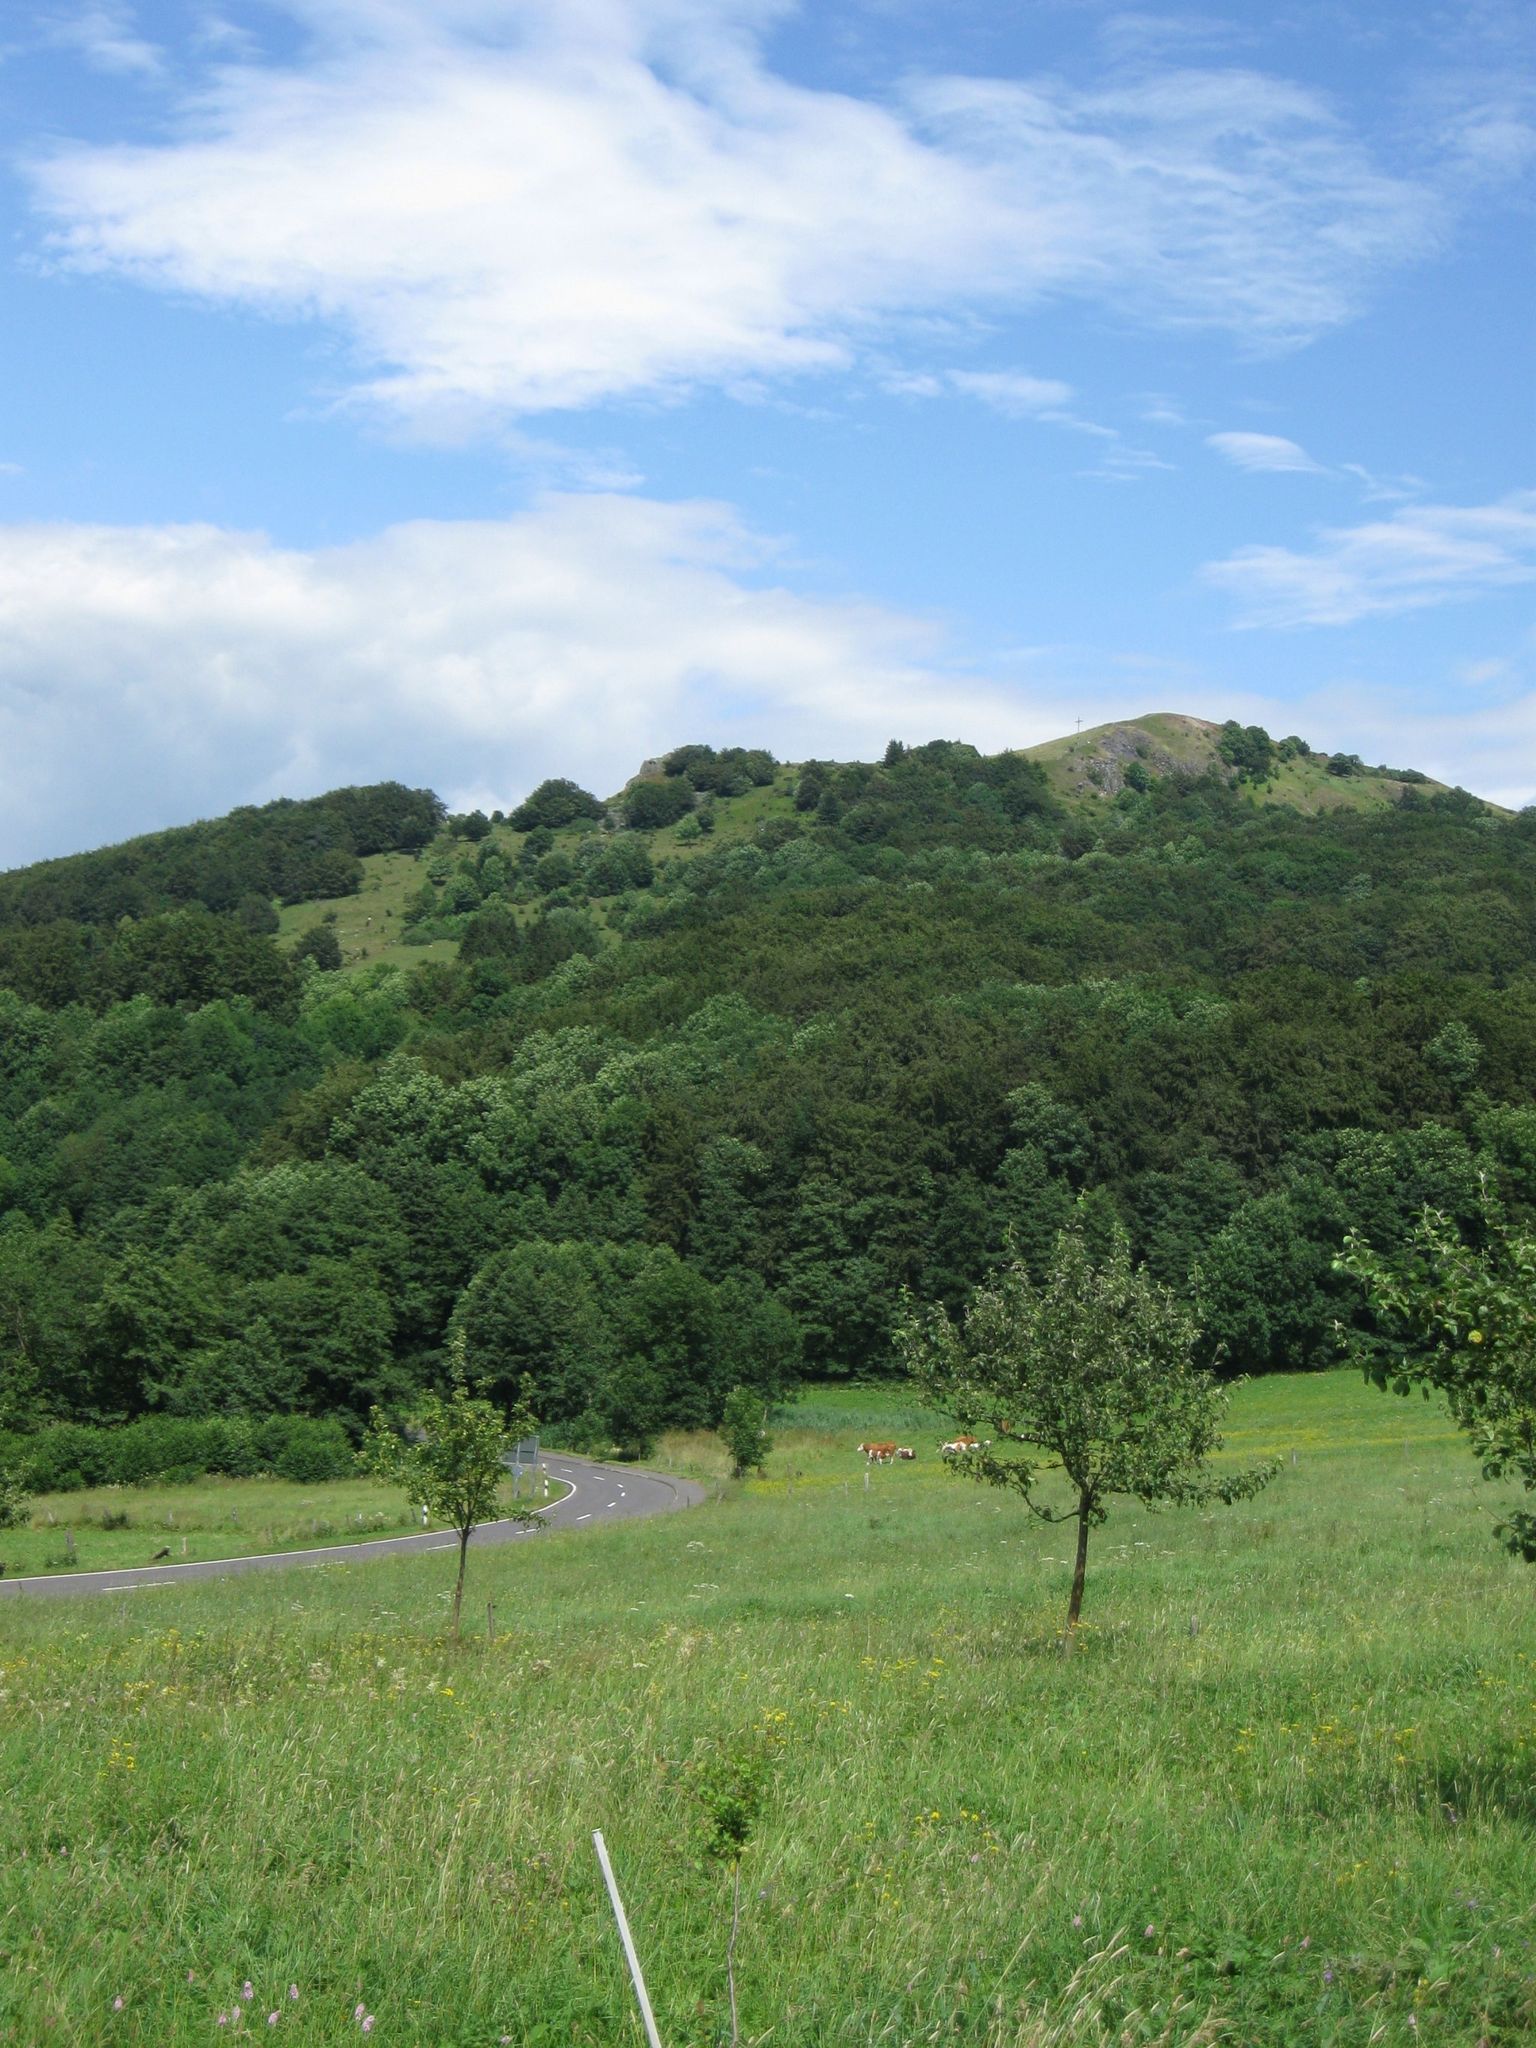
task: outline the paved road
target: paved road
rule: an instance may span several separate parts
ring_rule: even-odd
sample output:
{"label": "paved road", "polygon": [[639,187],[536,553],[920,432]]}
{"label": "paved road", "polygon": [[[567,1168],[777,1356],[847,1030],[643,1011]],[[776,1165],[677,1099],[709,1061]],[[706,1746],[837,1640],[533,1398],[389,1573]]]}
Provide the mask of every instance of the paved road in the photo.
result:
{"label": "paved road", "polygon": [[[0,1597],[57,1597],[177,1584],[189,1579],[224,1578],[245,1572],[356,1563],[379,1557],[455,1548],[458,1539],[451,1533],[433,1531],[424,1534],[295,1551],[167,1565],[0,1579]],[[588,1528],[598,1523],[650,1516],[699,1504],[706,1498],[706,1490],[693,1482],[633,1467],[615,1467],[561,1454],[547,1454],[543,1461],[552,1477],[566,1482],[572,1490],[541,1513],[541,1521],[554,1528]],[[540,1533],[520,1523],[500,1522],[478,1527],[471,1540],[473,1547],[522,1540]]]}

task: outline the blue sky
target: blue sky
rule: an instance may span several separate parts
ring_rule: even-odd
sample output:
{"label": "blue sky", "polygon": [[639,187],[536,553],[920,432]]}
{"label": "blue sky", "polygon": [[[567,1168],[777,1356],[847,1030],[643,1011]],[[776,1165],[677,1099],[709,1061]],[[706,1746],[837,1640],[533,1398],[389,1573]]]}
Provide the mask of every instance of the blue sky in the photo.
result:
{"label": "blue sky", "polygon": [[386,776],[433,784],[453,803],[507,804],[549,772],[613,789],[647,753],[691,737],[842,757],[941,734],[996,748],[1155,708],[1239,718],[1440,775],[1510,804],[1536,800],[1536,34],[1527,8],[1495,0],[1134,13],[1084,0],[335,0],[23,0],[0,31],[4,296],[0,344],[0,862],[70,849],[245,802]]}

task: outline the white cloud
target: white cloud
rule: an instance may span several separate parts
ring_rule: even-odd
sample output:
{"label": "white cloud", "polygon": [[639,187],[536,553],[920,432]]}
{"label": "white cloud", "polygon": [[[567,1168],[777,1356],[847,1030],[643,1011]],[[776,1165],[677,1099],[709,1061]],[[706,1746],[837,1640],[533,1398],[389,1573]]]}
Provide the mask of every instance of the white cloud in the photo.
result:
{"label": "white cloud", "polygon": [[1438,715],[1366,686],[1333,685],[1305,701],[1266,699],[1180,665],[1092,647],[1000,651],[987,673],[958,663],[931,622],[868,602],[807,599],[774,579],[777,552],[721,505],[553,495],[514,519],[474,522],[413,522],[342,547],[305,551],[213,527],[0,525],[0,863],[65,852],[246,803],[389,777],[433,785],[451,802],[510,803],[547,774],[569,774],[607,794],[648,755],[688,738],[767,744],[782,756],[876,757],[888,738],[962,737],[988,750],[1031,744],[1086,724],[1163,709],[1250,720],[1327,745],[1412,765],[1514,803],[1536,796],[1536,694]]}
{"label": "white cloud", "polygon": [[132,8],[115,0],[98,0],[57,18],[49,28],[52,41],[78,51],[93,68],[112,74],[152,77],[160,74],[164,65],[159,49],[136,33]]}
{"label": "white cloud", "polygon": [[451,801],[492,791],[505,804],[548,774],[576,774],[605,792],[619,786],[648,754],[691,737],[762,742],[789,756],[876,753],[893,732],[923,737],[960,731],[993,748],[1049,736],[1057,713],[950,665],[930,624],[871,604],[808,600],[770,581],[774,551],[719,505],[554,495],[508,521],[404,524],[352,545],[307,552],[212,527],[0,526],[0,862],[64,851],[246,802],[387,777],[434,785]]}
{"label": "white cloud", "polygon": [[1322,473],[1322,466],[1295,442],[1283,437],[1260,433],[1234,431],[1210,434],[1205,442],[1238,468],[1251,472],[1297,472]]}
{"label": "white cloud", "polygon": [[1056,412],[1070,401],[1074,391],[1069,384],[1014,371],[950,371],[948,380],[955,389],[982,402],[1011,417],[1029,417]]}
{"label": "white cloud", "polygon": [[430,427],[440,417],[522,412],[844,367],[906,319],[957,309],[981,316],[1073,295],[1147,322],[1223,327],[1258,345],[1293,343],[1352,315],[1380,269],[1426,251],[1442,217],[1433,193],[1382,171],[1318,96],[1245,70],[1165,70],[1095,93],[1055,80],[920,79],[890,105],[795,85],[770,70],[759,38],[781,6],[693,0],[286,0],[311,33],[302,60],[226,62],[156,146],[64,146],[32,169],[63,261],[276,316],[336,322],[366,367],[353,396]]}
{"label": "white cloud", "polygon": [[1315,549],[1306,553],[1275,546],[1248,546],[1203,569],[1204,577],[1236,598],[1242,625],[1346,625],[1368,617],[1406,612],[1536,580],[1536,491],[1521,491],[1482,507],[1423,505],[1404,508],[1388,518],[1353,527],[1321,529]]}

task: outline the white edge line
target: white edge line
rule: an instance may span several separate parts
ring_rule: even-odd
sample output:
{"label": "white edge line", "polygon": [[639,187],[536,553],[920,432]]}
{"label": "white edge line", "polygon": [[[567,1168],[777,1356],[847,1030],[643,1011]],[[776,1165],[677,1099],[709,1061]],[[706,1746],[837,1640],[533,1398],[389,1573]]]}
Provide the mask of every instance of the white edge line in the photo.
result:
{"label": "white edge line", "polygon": [[[136,1575],[151,1571],[166,1575],[182,1570],[212,1576],[211,1568],[281,1559],[288,1562],[309,1558],[343,1561],[384,1557],[416,1555],[455,1545],[457,1537],[433,1531],[427,1538],[409,1536],[364,1540],[359,1543],[281,1552],[243,1554],[227,1558],[189,1560],[184,1563],[106,1568],[75,1574],[46,1574],[0,1580],[0,1593],[9,1586],[88,1584],[91,1580],[124,1576],[125,1583],[120,1586],[101,1586],[99,1590],[134,1590],[171,1581],[167,1578],[148,1579]],[[576,1496],[578,1489],[574,1481],[561,1479],[570,1491],[532,1513],[546,1515]],[[500,1520],[476,1525],[476,1529],[507,1529],[518,1526],[510,1520]],[[376,1544],[410,1544],[410,1550],[376,1549]]]}

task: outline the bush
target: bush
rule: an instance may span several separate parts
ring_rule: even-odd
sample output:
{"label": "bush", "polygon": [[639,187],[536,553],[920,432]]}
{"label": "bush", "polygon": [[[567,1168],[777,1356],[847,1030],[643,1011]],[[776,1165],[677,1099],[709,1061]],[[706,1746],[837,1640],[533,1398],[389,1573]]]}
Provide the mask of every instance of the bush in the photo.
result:
{"label": "bush", "polygon": [[356,1469],[355,1455],[343,1426],[333,1418],[272,1418],[257,1430],[257,1444],[268,1468],[281,1478],[298,1483],[317,1483],[351,1475]]}
{"label": "bush", "polygon": [[636,830],[653,830],[674,824],[691,812],[694,806],[694,788],[687,775],[677,775],[658,781],[641,781],[632,786],[624,799],[624,814],[627,825]]}
{"label": "bush", "polygon": [[584,818],[602,818],[605,808],[595,796],[568,779],[556,778],[541,783],[522,804],[513,811],[509,821],[514,830],[525,832],[541,828],[557,828]]}
{"label": "bush", "polygon": [[273,1417],[256,1422],[244,1416],[200,1418],[154,1416],[119,1425],[55,1424],[29,1435],[0,1436],[0,1469],[14,1472],[29,1493],[68,1492],[103,1484],[188,1483],[210,1473],[241,1477],[269,1473],[299,1483],[314,1483],[350,1475],[356,1466],[343,1425],[331,1418]]}

